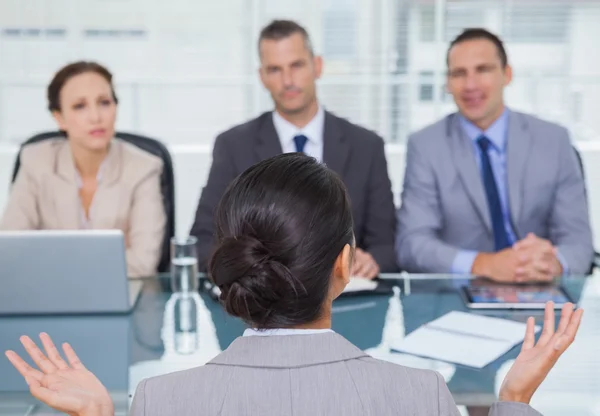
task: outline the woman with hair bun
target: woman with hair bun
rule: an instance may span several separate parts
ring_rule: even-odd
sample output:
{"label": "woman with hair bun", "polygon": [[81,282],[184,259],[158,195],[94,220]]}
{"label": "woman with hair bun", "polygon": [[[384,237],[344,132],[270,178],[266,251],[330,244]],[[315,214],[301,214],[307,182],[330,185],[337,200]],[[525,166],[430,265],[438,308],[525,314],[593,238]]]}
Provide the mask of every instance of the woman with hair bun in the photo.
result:
{"label": "woman with hair bun", "polygon": [[[253,165],[231,184],[222,199],[217,214],[217,246],[209,265],[210,278],[221,288],[220,299],[228,313],[244,320],[250,327],[224,351],[204,366],[143,380],[138,386],[131,409],[131,415],[308,415],[381,416],[421,415],[460,415],[442,377],[437,372],[408,368],[374,359],[331,330],[332,303],[349,281],[354,247],[351,212],[344,185],[337,175],[311,158],[300,154],[284,154]],[[32,369],[13,352],[7,352],[8,357],[29,383],[32,394],[51,406],[74,415],[113,415],[111,399],[96,378],[84,368],[68,344],[63,346],[70,365],[63,360],[47,335],[42,333],[41,339],[46,351],[45,356],[28,337],[22,337],[23,345],[42,371]],[[542,336],[535,344],[533,318],[529,319],[522,351],[506,378],[500,393],[500,401],[492,406],[491,414],[497,416],[527,416],[540,414],[528,405],[532,395],[560,356],[573,341],[583,310],[574,311],[571,304],[565,306],[560,323],[555,333],[553,304],[547,306]]]}

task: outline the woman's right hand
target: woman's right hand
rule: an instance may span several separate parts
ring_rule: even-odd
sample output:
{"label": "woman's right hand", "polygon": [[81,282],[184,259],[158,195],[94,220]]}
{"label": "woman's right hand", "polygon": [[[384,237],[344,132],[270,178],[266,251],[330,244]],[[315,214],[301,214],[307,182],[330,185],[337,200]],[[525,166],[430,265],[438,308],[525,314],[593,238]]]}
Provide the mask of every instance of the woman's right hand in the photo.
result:
{"label": "woman's right hand", "polygon": [[85,368],[69,344],[63,344],[63,350],[69,362],[68,364],[62,358],[48,334],[42,333],[40,337],[47,355],[47,357],[28,336],[21,337],[21,341],[25,349],[40,370],[35,369],[30,366],[17,354],[13,351],[7,351],[6,355],[9,360],[25,379],[32,395],[44,403],[55,409],[73,416],[114,416],[114,409],[112,401],[106,389],[94,375]]}
{"label": "woman's right hand", "polygon": [[501,401],[507,401],[529,403],[534,393],[562,354],[572,343],[578,330],[583,313],[583,308],[573,312],[573,304],[568,303],[563,306],[561,317],[557,330],[555,332],[555,316],[554,305],[551,301],[546,304],[543,330],[536,345],[535,340],[534,320],[531,316],[527,322],[527,328],[521,352],[506,376],[500,390],[499,397]]}

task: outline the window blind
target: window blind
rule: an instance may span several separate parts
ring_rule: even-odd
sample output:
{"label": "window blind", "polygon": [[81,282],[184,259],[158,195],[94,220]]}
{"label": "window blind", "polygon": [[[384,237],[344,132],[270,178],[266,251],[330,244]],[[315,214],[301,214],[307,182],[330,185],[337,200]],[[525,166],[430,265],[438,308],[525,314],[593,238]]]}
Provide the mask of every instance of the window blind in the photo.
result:
{"label": "window blind", "polygon": [[203,0],[72,0],[2,0],[0,8],[0,142],[19,142],[34,132],[54,127],[45,109],[45,88],[52,74],[63,64],[78,59],[94,59],[106,65],[114,74],[121,100],[119,126],[163,138],[172,143],[211,144],[217,133],[273,107],[269,96],[260,83],[257,72],[258,60],[256,45],[259,30],[273,18],[296,19],[309,30],[316,52],[324,56],[325,68],[318,88],[320,100],[330,110],[381,134],[389,142],[404,143],[409,133],[456,109],[444,90],[445,55],[448,42],[466,27],[486,27],[503,38],[515,73],[513,84],[506,89],[506,101],[512,107],[566,124],[576,140],[600,140],[600,120],[595,111],[600,107],[600,49],[596,45],[600,35],[600,0],[304,0],[222,0],[218,2]]}

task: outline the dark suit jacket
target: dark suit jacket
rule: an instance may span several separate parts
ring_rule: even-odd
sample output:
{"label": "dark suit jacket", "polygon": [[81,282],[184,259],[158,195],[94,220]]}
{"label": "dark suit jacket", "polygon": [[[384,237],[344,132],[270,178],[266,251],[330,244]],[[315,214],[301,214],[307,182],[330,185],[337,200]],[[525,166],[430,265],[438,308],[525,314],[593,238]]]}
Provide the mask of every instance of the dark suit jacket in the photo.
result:
{"label": "dark suit jacket", "polygon": [[[394,248],[396,219],[390,180],[388,174],[383,139],[373,132],[353,124],[326,111],[325,117],[323,148],[323,161],[329,168],[338,173],[346,185],[351,201],[357,247],[369,252],[378,263],[382,272],[393,272],[397,269]],[[212,252],[215,228],[214,219],[215,210],[226,188],[233,179],[251,166],[263,160],[283,153],[272,119],[272,112],[266,112],[257,118],[235,127],[219,135],[216,139],[213,151],[213,159],[207,182],[202,192],[194,221],[190,234],[198,238],[197,250],[200,270],[206,269],[208,259]]]}

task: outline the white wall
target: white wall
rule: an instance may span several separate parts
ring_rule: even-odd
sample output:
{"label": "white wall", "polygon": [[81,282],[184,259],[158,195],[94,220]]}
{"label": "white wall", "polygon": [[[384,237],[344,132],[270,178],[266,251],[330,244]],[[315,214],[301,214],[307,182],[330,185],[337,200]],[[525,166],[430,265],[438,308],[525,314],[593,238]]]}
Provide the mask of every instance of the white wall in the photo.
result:
{"label": "white wall", "polygon": [[[444,72],[448,32],[437,42],[423,42],[419,34],[431,23],[421,21],[420,8],[429,2],[410,2],[408,25],[395,14],[395,8],[402,3],[395,0],[223,0],[216,2],[197,0],[52,0],[0,0],[0,143],[17,144],[39,131],[54,129],[54,124],[46,111],[45,88],[54,71],[69,61],[92,58],[108,66],[114,74],[120,99],[118,129],[137,131],[175,145],[210,145],[218,133],[271,107],[270,99],[261,86],[256,71],[258,64],[256,41],[261,26],[274,17],[294,18],[308,27],[317,53],[325,53],[325,72],[319,87],[320,100],[333,112],[379,132],[386,140],[404,141],[407,133],[432,122],[454,107],[452,103],[420,102],[418,96],[420,71]],[[600,0],[574,3],[567,38],[555,43],[536,43],[506,42],[515,73],[513,85],[507,89],[507,102],[511,106],[567,125],[577,139],[600,139],[600,117],[595,116],[600,103],[600,50],[595,43],[599,36]],[[484,25],[502,35],[505,9],[517,4],[516,0],[482,1],[447,0],[442,14],[454,30],[461,26]],[[408,41],[408,73],[391,75],[397,56],[397,37]],[[391,101],[392,83],[402,86],[398,103]],[[337,53],[331,45],[344,44],[343,39],[350,39],[350,50]],[[536,2],[542,19],[545,6],[555,0]],[[482,14],[468,14],[456,20],[470,9],[480,10]],[[63,30],[63,34],[49,35],[47,30]],[[393,116],[400,122],[392,127]]]}
{"label": "white wall", "polygon": [[[0,143],[15,144],[40,131],[52,129],[54,125],[46,110],[45,89],[53,73],[68,62],[83,59],[97,60],[113,72],[120,101],[117,129],[138,131],[172,144],[211,144],[218,133],[271,107],[269,96],[264,92],[257,75],[258,61],[256,41],[261,27],[273,18],[292,18],[305,25],[310,33],[316,52],[322,52],[328,39],[344,38],[344,30],[326,28],[324,17],[348,7],[356,13],[346,29],[352,32],[355,52],[351,57],[334,56],[326,61],[320,95],[321,101],[341,115],[380,131],[387,124],[380,122],[374,75],[384,67],[379,60],[381,0],[362,0],[358,3],[341,0],[222,0],[216,2],[196,0],[127,0],[111,1],[89,0],[0,0]],[[48,36],[45,31],[54,28],[64,29],[63,35]],[[17,30],[17,35],[5,34],[5,29]],[[90,29],[100,31],[99,35],[89,36]],[[118,36],[104,33],[117,30]]]}
{"label": "white wall", "polygon": [[[600,64],[600,48],[597,43],[600,38],[600,7],[582,7],[577,9],[573,17],[576,21],[571,34],[571,44],[569,64],[571,75],[582,79],[572,86],[573,91],[581,96],[581,102],[573,104],[573,111],[578,123],[582,124],[583,129],[593,132],[600,132],[600,118],[598,114],[600,107],[600,83],[598,79]],[[586,45],[586,47],[574,47],[578,45]]]}
{"label": "white wall", "polygon": [[[505,100],[511,108],[530,113],[567,126],[575,140],[600,140],[600,118],[597,114],[600,103],[600,49],[596,44],[600,36],[600,1],[573,3],[567,37],[561,42],[538,43],[506,41],[505,45],[514,76],[511,85],[505,89]],[[448,45],[446,38],[441,43],[422,41],[419,35],[421,21],[418,8],[413,8],[409,27],[410,55],[408,60],[412,77],[409,81],[411,90],[409,123],[411,131],[428,124],[455,108],[451,100],[445,103],[419,100],[418,92],[420,81],[417,75],[422,71],[434,71],[445,72],[445,56]],[[502,36],[502,9],[506,7],[508,2],[488,2],[481,13],[483,18],[482,22],[465,20],[464,27],[483,25]],[[472,8],[476,2],[469,3],[451,2],[452,7]],[[540,13],[544,10],[540,1]],[[440,82],[446,82],[443,75]]]}
{"label": "white wall", "polygon": [[[192,223],[201,189],[206,180],[211,160],[211,146],[169,146],[173,159],[176,182],[176,234],[181,235],[187,235]],[[600,144],[594,143],[582,143],[578,146],[583,155],[586,172],[586,179],[590,203],[591,215],[596,247],[600,249],[600,187],[592,185],[600,183]],[[386,149],[388,168],[394,194],[398,205],[403,178],[405,157],[405,145],[387,144]],[[10,180],[17,148],[4,146],[0,150],[0,211],[3,211],[8,196]]]}

